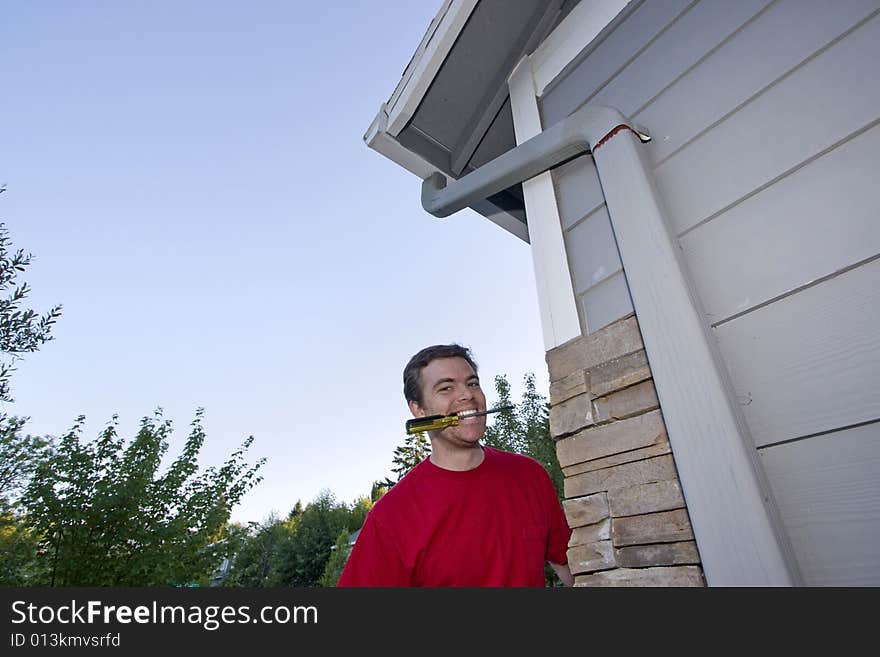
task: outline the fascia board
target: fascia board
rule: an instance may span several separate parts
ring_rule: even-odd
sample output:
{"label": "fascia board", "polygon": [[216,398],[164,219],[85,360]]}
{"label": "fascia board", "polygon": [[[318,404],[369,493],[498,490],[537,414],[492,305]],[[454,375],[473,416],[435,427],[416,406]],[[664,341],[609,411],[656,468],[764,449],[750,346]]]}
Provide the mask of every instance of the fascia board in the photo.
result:
{"label": "fascia board", "polygon": [[387,111],[387,133],[393,136],[398,135],[411,119],[426,93],[479,0],[446,0],[430,26],[411,61],[404,73],[400,82],[386,105]]}
{"label": "fascia board", "polygon": [[437,171],[437,167],[431,164],[417,154],[403,147],[386,129],[388,117],[383,104],[364,136],[364,141],[368,146],[423,180]]}

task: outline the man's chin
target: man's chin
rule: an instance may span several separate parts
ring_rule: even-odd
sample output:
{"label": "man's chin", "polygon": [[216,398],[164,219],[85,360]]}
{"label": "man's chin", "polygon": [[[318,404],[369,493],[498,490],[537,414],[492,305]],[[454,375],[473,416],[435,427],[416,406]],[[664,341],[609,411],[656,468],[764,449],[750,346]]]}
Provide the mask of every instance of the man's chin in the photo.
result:
{"label": "man's chin", "polygon": [[471,434],[467,433],[458,436],[459,440],[462,442],[472,446],[478,446],[481,439],[483,438],[484,432]]}

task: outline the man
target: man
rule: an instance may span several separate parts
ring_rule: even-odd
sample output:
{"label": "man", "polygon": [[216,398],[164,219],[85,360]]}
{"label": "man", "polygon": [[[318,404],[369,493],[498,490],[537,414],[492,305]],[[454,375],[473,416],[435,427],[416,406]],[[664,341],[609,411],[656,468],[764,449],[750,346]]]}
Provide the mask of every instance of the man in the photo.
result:
{"label": "man", "polygon": [[460,413],[460,424],[429,433],[433,452],[387,492],[371,509],[337,585],[343,586],[544,586],[544,563],[549,561],[565,586],[573,584],[565,553],[571,533],[549,476],[540,464],[528,457],[479,445],[486,429],[486,415],[468,416],[468,411],[487,411],[474,360],[467,348],[454,344],[429,346],[414,355],[404,369],[404,393],[413,417]]}

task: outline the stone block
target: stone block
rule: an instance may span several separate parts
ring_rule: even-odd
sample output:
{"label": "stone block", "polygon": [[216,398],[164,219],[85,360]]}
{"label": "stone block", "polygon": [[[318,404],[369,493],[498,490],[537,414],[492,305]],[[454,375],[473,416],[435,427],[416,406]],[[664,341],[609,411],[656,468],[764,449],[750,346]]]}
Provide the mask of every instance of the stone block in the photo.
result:
{"label": "stone block", "polygon": [[671,454],[651,458],[584,473],[570,477],[564,480],[564,498],[573,498],[613,489],[660,481],[676,479],[677,475]]}
{"label": "stone block", "polygon": [[593,417],[595,424],[632,417],[659,408],[659,403],[653,382],[649,380],[593,400]]}
{"label": "stone block", "polygon": [[556,439],[575,432],[593,424],[591,399],[586,393],[567,400],[550,408],[549,419],[551,436]]}
{"label": "stone block", "polygon": [[609,490],[607,495],[612,517],[632,516],[684,508],[685,504],[679,480],[668,480]]}
{"label": "stone block", "polygon": [[644,348],[636,319],[633,315],[617,321],[592,334],[576,338],[547,352],[545,357],[552,382],[561,380],[578,370],[586,370],[629,354]]}
{"label": "stone block", "polygon": [[672,543],[623,547],[615,550],[616,561],[620,567],[633,567],[631,568],[676,565],[693,564],[700,564],[697,548],[695,541],[685,541]]}
{"label": "stone block", "polygon": [[658,409],[638,416],[583,430],[572,436],[559,440],[556,445],[557,455],[561,468],[584,462],[650,446],[668,441],[662,417]]}
{"label": "stone block", "polygon": [[697,566],[673,566],[669,567],[641,568],[639,569],[621,568],[575,577],[574,586],[583,587],[705,587],[705,582],[701,568]]}
{"label": "stone block", "polygon": [[693,540],[694,537],[686,509],[677,510],[617,518],[612,517],[612,540],[616,548],[628,545],[640,545],[658,543],[668,543],[682,541]]}
{"label": "stone block", "polygon": [[617,454],[607,457],[573,465],[562,469],[564,476],[569,477],[586,472],[607,468],[612,466],[646,459],[655,456],[671,453],[671,448],[667,438],[652,446]]}
{"label": "stone block", "polygon": [[550,383],[549,389],[551,406],[554,406],[577,395],[584,394],[589,392],[589,374],[584,370],[578,370],[560,380]]}
{"label": "stone block", "polygon": [[599,365],[589,370],[586,374],[586,378],[589,383],[590,394],[595,398],[627,387],[651,378],[652,374],[647,359],[646,353],[643,349]]}
{"label": "stone block", "polygon": [[600,541],[594,543],[572,547],[567,552],[568,564],[572,574],[578,574],[592,572],[616,567],[614,551],[611,541]]}
{"label": "stone block", "polygon": [[607,497],[605,493],[599,493],[589,496],[563,500],[562,505],[570,528],[593,524],[610,517]]}
{"label": "stone block", "polygon": [[611,539],[611,522],[610,517],[606,519],[594,524],[573,528],[570,540],[568,546],[572,547]]}

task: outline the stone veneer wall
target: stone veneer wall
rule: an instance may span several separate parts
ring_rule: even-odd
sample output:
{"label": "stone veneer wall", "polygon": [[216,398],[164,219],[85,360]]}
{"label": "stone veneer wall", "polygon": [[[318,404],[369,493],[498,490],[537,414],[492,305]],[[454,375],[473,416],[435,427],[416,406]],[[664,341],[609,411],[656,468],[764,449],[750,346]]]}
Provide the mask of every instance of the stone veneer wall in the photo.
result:
{"label": "stone veneer wall", "polygon": [[705,586],[705,582],[698,552],[636,318],[632,314],[589,335],[582,336],[546,352],[550,381],[550,427],[564,476],[564,510],[573,532],[567,555],[576,586]]}

